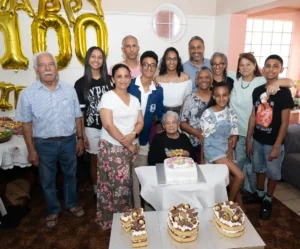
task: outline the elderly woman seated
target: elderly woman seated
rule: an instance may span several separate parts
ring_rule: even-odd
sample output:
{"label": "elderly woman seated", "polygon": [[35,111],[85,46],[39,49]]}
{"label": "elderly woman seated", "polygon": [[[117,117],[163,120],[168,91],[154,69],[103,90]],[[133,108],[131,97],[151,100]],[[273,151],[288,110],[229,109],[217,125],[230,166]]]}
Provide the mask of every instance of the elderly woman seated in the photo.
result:
{"label": "elderly woman seated", "polygon": [[176,149],[183,149],[183,156],[195,158],[193,147],[188,137],[184,134],[178,131],[180,121],[177,113],[172,111],[167,111],[164,115],[162,119],[163,125],[165,131],[156,135],[151,143],[148,158],[149,165],[154,165],[158,163],[163,163],[166,158],[174,156],[175,155],[171,152]]}

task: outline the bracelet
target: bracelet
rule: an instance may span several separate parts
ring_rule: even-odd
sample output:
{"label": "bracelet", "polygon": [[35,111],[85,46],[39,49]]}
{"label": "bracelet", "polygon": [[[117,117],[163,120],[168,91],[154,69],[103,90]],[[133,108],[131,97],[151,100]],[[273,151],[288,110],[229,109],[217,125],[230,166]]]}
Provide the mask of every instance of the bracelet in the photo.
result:
{"label": "bracelet", "polygon": [[77,136],[77,140],[81,139],[84,140],[84,136]]}

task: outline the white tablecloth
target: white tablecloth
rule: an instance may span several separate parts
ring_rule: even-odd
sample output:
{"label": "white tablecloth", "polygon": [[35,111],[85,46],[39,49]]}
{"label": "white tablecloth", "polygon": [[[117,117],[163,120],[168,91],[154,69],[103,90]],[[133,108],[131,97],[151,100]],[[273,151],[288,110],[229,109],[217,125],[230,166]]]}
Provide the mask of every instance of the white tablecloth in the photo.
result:
{"label": "white tablecloth", "polygon": [[206,183],[189,184],[179,185],[158,185],[155,166],[145,166],[136,168],[135,170],[141,185],[141,196],[157,210],[155,211],[168,210],[170,206],[177,205],[181,203],[188,203],[195,208],[202,209],[212,207],[218,202],[228,200],[226,189],[226,187],[229,183],[229,172],[227,166],[222,164],[208,164],[204,165],[199,165],[202,172],[206,180]]}
{"label": "white tablecloth", "polygon": [[11,139],[7,142],[3,143],[0,143],[0,168],[3,169],[10,169],[14,167],[15,166],[24,167],[31,166],[31,165],[28,161],[28,152],[24,139],[22,135],[13,135]]}

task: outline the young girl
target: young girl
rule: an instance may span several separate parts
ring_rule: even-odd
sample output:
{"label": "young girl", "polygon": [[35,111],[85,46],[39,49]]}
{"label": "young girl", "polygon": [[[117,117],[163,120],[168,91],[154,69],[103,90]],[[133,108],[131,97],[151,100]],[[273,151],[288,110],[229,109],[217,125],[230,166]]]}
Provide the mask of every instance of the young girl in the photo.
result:
{"label": "young girl", "polygon": [[75,87],[83,114],[84,114],[83,123],[84,130],[83,135],[84,144],[87,152],[91,155],[90,160],[90,171],[94,192],[94,199],[97,188],[97,163],[98,145],[101,133],[102,125],[97,107],[102,97],[102,95],[113,88],[113,84],[109,75],[108,75],[105,55],[102,49],[94,46],[88,49],[85,59],[84,74],[81,78],[76,81]]}
{"label": "young girl", "polygon": [[225,164],[228,166],[231,178],[229,196],[229,200],[240,202],[239,190],[244,180],[244,175],[235,162],[234,163],[233,149],[236,143],[238,131],[237,124],[237,118],[235,113],[232,109],[228,108],[228,104],[230,97],[230,90],[228,84],[223,82],[215,85],[212,92],[213,96],[212,101],[208,104],[208,108],[203,113],[200,122],[202,132],[203,130],[204,142],[204,156],[206,161],[210,163]]}

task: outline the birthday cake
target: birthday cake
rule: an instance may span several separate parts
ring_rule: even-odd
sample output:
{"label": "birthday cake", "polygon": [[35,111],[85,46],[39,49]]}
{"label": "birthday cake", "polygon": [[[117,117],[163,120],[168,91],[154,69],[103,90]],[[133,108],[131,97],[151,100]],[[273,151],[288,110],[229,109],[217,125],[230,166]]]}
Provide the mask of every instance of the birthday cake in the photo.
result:
{"label": "birthday cake", "polygon": [[237,205],[239,204],[232,202],[234,201],[231,201],[227,202],[221,202],[216,205],[213,209],[214,214],[213,215],[213,221],[216,227],[219,231],[222,234],[228,237],[230,237],[234,238],[242,236],[244,232],[245,228],[245,215],[241,208]]}
{"label": "birthday cake", "polygon": [[199,224],[198,213],[193,209],[191,209],[189,204],[181,204],[179,205],[170,207],[168,214],[168,220],[167,222],[169,235],[176,241],[181,243],[185,243],[194,241],[197,239],[199,227],[200,223]]}
{"label": "birthday cake", "polygon": [[184,157],[178,156],[179,157],[174,157],[168,158],[164,160],[164,170],[166,182],[168,184],[179,184],[192,183],[196,183],[198,180],[198,175],[196,165],[193,159],[188,157]]}

